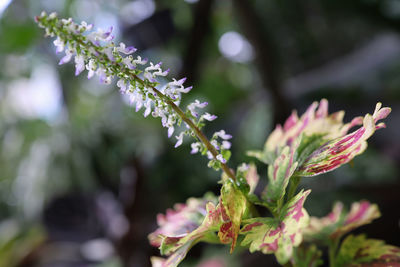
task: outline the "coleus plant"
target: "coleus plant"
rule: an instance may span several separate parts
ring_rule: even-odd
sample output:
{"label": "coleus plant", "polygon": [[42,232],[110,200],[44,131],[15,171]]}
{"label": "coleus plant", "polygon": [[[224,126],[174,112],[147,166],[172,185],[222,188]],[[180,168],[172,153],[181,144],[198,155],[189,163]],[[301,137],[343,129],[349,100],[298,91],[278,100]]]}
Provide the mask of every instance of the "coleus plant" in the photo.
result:
{"label": "coleus plant", "polygon": [[[138,56],[134,59],[135,48],[121,43],[117,46],[113,41],[112,28],[92,30],[94,26],[85,22],[77,24],[70,19],[59,19],[55,13],[49,15],[44,12],[35,18],[39,26],[45,29],[46,36],[55,37],[56,53],[66,51],[59,64],[67,63],[74,57],[77,76],[87,68],[89,80],[95,75],[99,76],[100,82],[109,84],[115,76],[120,92],[128,95],[137,112],[144,108],[144,116],[160,117],[163,127],[168,128],[168,138],[178,129],[176,147],[182,144],[184,135],[194,138],[191,153],[201,153],[209,158],[209,166],[217,170],[222,169],[220,196],[208,193],[202,198],[190,198],[183,204],[177,204],[165,214],[158,214],[157,221],[159,228],[149,235],[150,244],[159,247],[161,254],[168,258],[152,257],[152,264],[156,267],[166,267],[177,266],[185,257],[190,249],[199,242],[230,245],[231,254],[237,246],[247,247],[251,252],[258,251],[265,254],[274,254],[279,263],[286,266],[318,266],[322,264],[320,246],[329,247],[330,266],[400,266],[400,250],[381,241],[367,238],[363,235],[346,237],[342,243],[341,238],[350,231],[381,216],[377,206],[366,201],[354,203],[348,213],[341,203],[337,203],[330,214],[323,218],[310,217],[303,206],[311,191],[297,188],[302,177],[311,177],[331,171],[350,161],[366,149],[368,139],[376,130],[386,127],[382,121],[392,110],[378,102],[372,115],[354,118],[350,123],[343,123],[344,111],[328,114],[328,101],[324,99],[311,105],[300,118],[294,110],[283,126],[278,125],[266,141],[262,151],[248,151],[249,155],[268,165],[268,184],[259,196],[254,193],[260,177],[254,164],[242,164],[234,170],[227,165],[230,156],[231,136],[223,130],[215,132],[209,140],[201,130],[206,121],[213,121],[217,116],[201,111],[208,103],[196,100],[183,109],[179,106],[183,95],[193,88],[184,86],[185,79],[166,81],[167,71],[162,70],[161,63],[154,64]],[[270,217],[261,217],[256,207],[269,209]],[[350,132],[355,126],[359,129]]]}

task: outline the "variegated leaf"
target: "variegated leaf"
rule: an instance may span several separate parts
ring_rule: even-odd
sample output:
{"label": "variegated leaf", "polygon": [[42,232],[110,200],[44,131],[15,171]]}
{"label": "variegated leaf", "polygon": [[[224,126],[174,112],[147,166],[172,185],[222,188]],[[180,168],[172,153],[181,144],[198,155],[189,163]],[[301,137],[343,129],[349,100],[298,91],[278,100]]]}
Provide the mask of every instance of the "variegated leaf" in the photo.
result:
{"label": "variegated leaf", "polygon": [[247,201],[244,195],[232,182],[228,180],[224,184],[221,189],[221,214],[224,221],[219,230],[218,235],[221,242],[227,244],[231,244],[230,252],[232,253],[236,245],[237,238],[240,228],[242,218],[246,211],[247,205]]}
{"label": "variegated leaf", "polygon": [[245,175],[246,180],[250,187],[249,194],[255,193],[254,192],[259,181],[259,175],[258,175],[256,166],[253,164],[249,164],[249,167],[247,172]]}
{"label": "variegated leaf", "polygon": [[367,201],[354,202],[351,207],[350,212],[346,213],[343,209],[343,204],[339,202],[335,204],[333,210],[325,217],[321,218],[311,217],[309,226],[304,231],[305,240],[315,240],[326,241],[330,239],[338,238],[356,228],[369,223],[373,220],[380,217],[380,213],[376,204],[372,204]]}
{"label": "variegated leaf", "polygon": [[[389,107],[381,108],[382,104],[378,103],[372,116],[367,114],[365,117],[355,117],[350,123],[344,124],[343,121],[344,112],[340,111],[332,114],[328,114],[328,100],[322,99],[320,103],[314,102],[299,119],[295,110],[282,127],[279,124],[266,141],[263,151],[250,151],[248,154],[255,157],[268,164],[273,164],[277,157],[281,154],[283,149],[287,146],[292,146],[295,140],[299,139],[303,134],[302,143],[298,148],[296,159],[299,163],[298,170],[295,174],[301,176],[312,176],[336,169],[338,167],[348,162],[357,155],[363,152],[367,145],[366,141],[373,133],[377,129],[385,127],[384,123],[377,124],[378,121],[387,117],[391,110]],[[352,127],[363,124],[363,127],[353,133],[346,135]]]}
{"label": "variegated leaf", "polygon": [[343,124],[344,111],[341,111],[328,115],[328,102],[326,99],[322,99],[319,104],[315,102],[311,104],[303,115],[299,119],[295,110],[282,126],[278,125],[276,128],[271,134],[266,142],[264,150],[268,151],[272,151],[278,154],[281,148],[287,145],[291,145],[293,141],[297,139],[302,133],[308,136],[317,135],[323,136],[327,141],[344,135],[352,127],[361,123],[360,118],[355,118],[350,124]]}
{"label": "variegated leaf", "polygon": [[348,162],[364,151],[367,146],[366,140],[378,129],[385,127],[384,123],[377,124],[378,121],[387,117],[391,110],[390,108],[381,108],[381,103],[378,103],[373,115],[367,114],[363,119],[363,126],[357,130],[347,135],[331,140],[312,153],[303,163],[296,172],[296,175],[303,176],[313,176],[333,170]]}
{"label": "variegated leaf", "polygon": [[294,252],[293,259],[293,266],[300,267],[317,267],[322,265],[323,264],[322,255],[322,251],[318,250],[318,248],[314,245],[307,245],[303,244],[297,248]]}
{"label": "variegated leaf", "polygon": [[297,162],[294,162],[295,153],[299,143],[298,139],[292,147],[286,146],[280,155],[276,158],[275,162],[271,165],[269,165],[268,172],[269,183],[264,191],[263,195],[263,199],[267,202],[270,207],[275,208],[278,202],[283,200],[290,177],[292,176],[297,166]]}
{"label": "variegated leaf", "polygon": [[222,223],[221,216],[221,212],[218,205],[217,207],[211,202],[206,203],[206,215],[201,225],[191,232],[184,235],[178,236],[162,236],[162,241],[160,249],[162,255],[170,255],[175,252],[182,247],[187,247],[188,250],[192,246],[187,246],[188,243],[193,245],[200,241],[210,241],[214,242],[218,239],[214,233],[218,230]]}
{"label": "variegated leaf", "polygon": [[274,253],[279,263],[284,264],[292,257],[293,249],[301,243],[302,239],[302,230],[307,226],[309,219],[307,212],[303,207],[304,202],[311,190],[306,191],[302,191],[284,206],[278,219],[268,218],[255,218],[246,220],[246,224],[241,230],[241,234],[245,235],[244,239],[241,244],[243,246],[249,246],[250,252],[260,251],[266,254]]}
{"label": "variegated leaf", "polygon": [[207,194],[204,198],[200,199],[192,198],[188,199],[187,204],[176,204],[173,210],[167,210],[166,215],[159,214],[157,220],[160,227],[156,231],[149,235],[149,239],[152,245],[160,246],[160,251],[162,255],[169,255],[167,259],[156,257],[152,257],[152,264],[156,267],[160,266],[165,267],[177,266],[183,259],[192,246],[201,241],[214,243],[219,241],[218,237],[216,234],[223,222],[222,219],[220,205],[215,206],[216,198],[213,194]]}
{"label": "variegated leaf", "polygon": [[209,193],[202,198],[189,198],[185,204],[175,204],[174,209],[168,209],[165,214],[157,214],[157,221],[159,228],[148,236],[151,245],[158,247],[161,245],[162,240],[161,235],[166,236],[174,237],[178,237],[183,236],[191,232],[197,228],[201,224],[203,220],[206,215],[206,203],[209,202],[217,203],[217,198],[213,194]]}
{"label": "variegated leaf", "polygon": [[400,266],[400,248],[390,245],[386,245],[384,241],[373,239],[367,239],[365,235],[360,235],[356,236],[350,235],[343,241],[335,262],[335,266],[353,267],[362,266],[372,266],[376,267],[393,266]]}

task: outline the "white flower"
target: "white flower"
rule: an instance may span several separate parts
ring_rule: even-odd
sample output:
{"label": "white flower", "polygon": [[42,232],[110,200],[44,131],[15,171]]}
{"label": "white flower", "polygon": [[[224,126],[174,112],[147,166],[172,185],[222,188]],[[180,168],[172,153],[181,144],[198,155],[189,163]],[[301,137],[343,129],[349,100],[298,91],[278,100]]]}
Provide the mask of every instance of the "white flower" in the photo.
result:
{"label": "white flower", "polygon": [[202,103],[198,100],[194,100],[196,101],[192,103],[187,106],[187,108],[191,113],[194,117],[198,117],[198,113],[195,110],[195,108],[203,108],[207,106],[208,104],[208,102],[204,102]]}
{"label": "white flower", "polygon": [[100,67],[99,67],[96,72],[96,73],[99,77],[101,83],[110,84],[112,79],[112,77],[107,75],[105,71],[105,69],[104,69]]}
{"label": "white flower", "polygon": [[145,109],[146,107],[144,114],[143,113],[144,117],[147,117],[151,112],[151,101],[149,98],[144,104]]}
{"label": "white flower", "polygon": [[175,143],[175,148],[179,147],[182,143],[183,141],[184,132],[182,132],[177,136],[176,137],[177,141],[178,140],[176,144]]}
{"label": "white flower", "polygon": [[227,161],[223,158],[224,157],[220,154],[216,156],[216,159],[222,163],[225,164]]}
{"label": "white flower", "polygon": [[120,88],[120,92],[122,93],[126,93],[127,89],[127,84],[125,80],[121,79],[119,81],[118,79],[117,86],[118,87]]}
{"label": "white flower", "polygon": [[71,59],[74,53],[74,50],[70,49],[66,49],[65,52],[66,55],[62,58],[61,59],[59,62],[59,65],[61,65],[69,62]]}
{"label": "white flower", "polygon": [[201,143],[199,142],[195,142],[191,144],[191,147],[192,149],[190,153],[193,154],[194,154],[198,153],[201,147]]}
{"label": "white flower", "polygon": [[109,47],[105,49],[104,48],[104,52],[111,61],[115,61],[114,54],[113,56],[113,51],[111,50],[114,50],[110,47]]}
{"label": "white flower", "polygon": [[91,79],[95,73],[96,69],[97,69],[97,65],[94,59],[90,59],[88,64],[86,64],[86,68],[88,71],[88,79]]}
{"label": "white flower", "polygon": [[238,171],[240,172],[244,172],[243,173],[249,170],[249,165],[245,163],[243,163],[238,167]]}
{"label": "white flower", "polygon": [[82,55],[76,55],[75,58],[75,67],[76,69],[75,74],[76,76],[80,74],[85,68],[84,56]]}
{"label": "white flower", "polygon": [[122,61],[128,68],[133,70],[134,69],[136,68],[136,64],[131,63],[133,62],[133,60],[132,56],[128,56],[124,58],[123,57]]}
{"label": "white flower", "polygon": [[174,126],[170,126],[168,129],[168,137],[169,139],[172,135],[174,131]]}
{"label": "white flower", "polygon": [[213,115],[206,112],[206,113],[201,116],[201,118],[206,119],[204,120],[212,121],[216,119],[218,117],[215,115]]}
{"label": "white flower", "polygon": [[53,12],[49,14],[49,18],[52,19],[56,18],[57,17],[57,13],[55,12]]}
{"label": "white flower", "polygon": [[229,150],[231,147],[231,143],[228,141],[224,141],[226,140],[222,141],[222,148],[226,150]]}
{"label": "white flower", "polygon": [[135,47],[131,46],[126,47],[126,45],[125,44],[121,42],[119,47],[116,49],[120,52],[124,54],[129,55],[133,53],[137,50]]}
{"label": "white flower", "polygon": [[56,48],[56,53],[59,53],[63,51],[65,47],[65,43],[64,41],[59,38],[61,37],[57,37],[57,39],[53,41],[54,45],[58,48]]}
{"label": "white flower", "polygon": [[232,136],[228,134],[226,134],[224,130],[220,130],[220,131],[214,133],[214,137],[220,137],[222,139],[227,140],[232,138]]}
{"label": "white flower", "polygon": [[218,146],[218,142],[215,140],[211,140],[210,142],[214,147],[217,151],[218,150],[221,148]]}
{"label": "white flower", "polygon": [[78,30],[81,31],[89,31],[93,28],[93,24],[87,24],[87,22],[86,21],[82,21],[80,25],[78,26]]}
{"label": "white flower", "polygon": [[137,59],[133,60],[133,64],[137,65],[135,64],[143,65],[147,64],[148,60],[147,59],[143,59],[139,56],[137,56]]}

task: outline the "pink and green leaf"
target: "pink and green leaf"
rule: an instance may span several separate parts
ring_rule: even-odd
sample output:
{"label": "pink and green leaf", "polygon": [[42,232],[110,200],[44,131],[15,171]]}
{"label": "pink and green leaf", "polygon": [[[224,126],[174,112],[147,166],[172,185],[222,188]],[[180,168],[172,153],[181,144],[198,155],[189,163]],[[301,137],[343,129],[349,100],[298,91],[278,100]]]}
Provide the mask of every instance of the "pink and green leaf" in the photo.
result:
{"label": "pink and green leaf", "polygon": [[356,156],[362,153],[367,146],[366,140],[378,129],[385,127],[384,123],[377,124],[378,121],[387,117],[391,110],[390,108],[381,108],[381,103],[378,103],[374,113],[372,116],[368,114],[363,118],[363,126],[357,130],[351,133],[329,141],[311,154],[302,164],[297,171],[295,175],[304,176],[313,176],[331,171],[350,161]]}
{"label": "pink and green leaf", "polygon": [[[364,151],[367,145],[366,140],[378,129],[385,127],[384,123],[377,122],[387,117],[392,110],[387,107],[382,108],[382,104],[378,103],[372,116],[368,114],[364,117],[356,117],[349,123],[343,124],[344,111],[340,111],[332,114],[328,114],[328,100],[322,99],[319,104],[315,101],[299,119],[295,110],[282,127],[279,124],[266,141],[263,151],[252,151],[248,154],[272,166],[286,146],[292,147],[296,140],[302,139],[301,143],[296,152],[295,161],[300,163],[294,175],[303,176],[313,176],[333,170],[348,162]],[[347,134],[350,129],[363,123],[361,128],[349,134]]]}
{"label": "pink and green leaf", "polygon": [[[344,135],[349,128],[350,124],[343,125],[344,112],[341,111],[328,115],[328,102],[326,99],[322,99],[319,104],[315,102],[311,104],[303,115],[299,118],[296,111],[294,111],[284,124],[284,126],[278,125],[274,131],[271,134],[265,144],[264,150],[272,151],[278,154],[281,148],[285,147],[287,145],[291,145],[302,133],[308,136],[315,135],[322,135],[327,141]],[[358,118],[357,120],[353,120],[353,126],[360,122]]]}
{"label": "pink and green leaf", "polygon": [[180,237],[185,235],[191,232],[197,228],[201,224],[203,220],[206,215],[206,203],[212,201],[210,202],[217,203],[217,198],[212,194],[207,194],[202,198],[189,198],[185,204],[180,204],[182,203],[175,204],[174,209],[168,209],[165,214],[157,214],[157,223],[159,228],[148,236],[151,245],[158,247],[161,245],[162,240],[161,236]]}
{"label": "pink and green leaf", "polygon": [[186,247],[190,250],[190,245],[188,248],[187,244],[189,243],[194,245],[196,243],[200,241],[205,241],[214,242],[218,240],[215,234],[218,230],[222,223],[221,216],[221,211],[218,204],[217,208],[211,201],[206,204],[206,215],[203,221],[200,226],[191,232],[187,234],[179,236],[162,236],[162,242],[160,247],[160,251],[162,255],[170,255],[178,250],[182,247]]}
{"label": "pink and green leaf", "polygon": [[176,266],[183,260],[189,250],[197,243],[203,241],[203,242],[220,243],[216,233],[223,222],[221,213],[220,204],[215,207],[216,197],[208,193],[203,199],[190,198],[186,204],[179,204],[175,205],[174,209],[167,210],[166,216],[161,214],[157,217],[160,228],[148,236],[152,245],[156,245],[160,247],[160,254],[170,256],[167,258],[152,257],[152,262],[153,266],[171,267]]}
{"label": "pink and green leaf", "polygon": [[372,266],[376,267],[385,266],[400,266],[400,248],[393,246],[384,244],[384,241],[373,239],[367,239],[365,235],[359,235],[357,236],[349,235],[343,242],[340,249],[334,264],[337,266],[357,267],[355,266]]}
{"label": "pink and green leaf", "polygon": [[245,175],[246,180],[250,188],[249,193],[250,194],[254,193],[254,191],[259,181],[259,175],[258,175],[256,166],[253,164],[249,164],[249,167],[247,172]]}
{"label": "pink and green leaf", "polygon": [[245,236],[241,244],[243,246],[249,246],[249,252],[260,251],[266,254],[274,253],[279,263],[284,264],[292,257],[293,252],[293,248],[298,246],[302,240],[302,230],[307,226],[309,218],[307,213],[303,206],[304,202],[310,191],[310,190],[304,192],[302,191],[297,195],[283,207],[279,219],[267,218],[255,218],[246,220],[246,225],[243,226],[240,233]]}
{"label": "pink and green leaf", "polygon": [[297,162],[294,161],[295,153],[300,141],[301,140],[297,139],[292,147],[286,146],[281,153],[276,159],[273,164],[269,165],[268,172],[269,183],[264,191],[263,198],[272,208],[274,208],[279,205],[277,203],[282,201],[286,191],[286,188],[289,182],[290,177],[292,176],[297,166]]}
{"label": "pink and green leaf", "polygon": [[360,226],[371,223],[372,220],[380,217],[380,213],[376,204],[372,204],[367,201],[362,201],[353,203],[349,212],[348,213],[343,210],[343,203],[336,203],[331,213],[322,218],[311,217],[309,225],[304,231],[305,238],[309,240],[318,240],[325,241],[338,238]]}

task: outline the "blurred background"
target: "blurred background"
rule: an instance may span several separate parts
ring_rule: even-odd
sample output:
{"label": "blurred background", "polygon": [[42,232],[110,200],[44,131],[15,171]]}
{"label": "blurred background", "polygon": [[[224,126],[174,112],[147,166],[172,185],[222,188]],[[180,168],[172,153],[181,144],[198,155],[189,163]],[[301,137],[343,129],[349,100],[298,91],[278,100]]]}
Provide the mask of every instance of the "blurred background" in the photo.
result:
{"label": "blurred background", "polygon": [[[206,126],[206,133],[224,129],[233,135],[233,155],[230,166],[254,160],[244,156],[247,150],[260,149],[276,123],[282,123],[292,109],[298,109],[300,115],[312,101],[328,98],[331,112],[342,109],[346,110],[345,122],[358,115],[372,113],[377,100],[394,109],[386,121],[387,129],[378,131],[370,140],[368,150],[349,164],[329,174],[303,180],[303,186],[314,191],[305,205],[311,215],[321,216],[327,214],[336,199],[340,199],[348,205],[353,201],[367,199],[379,205],[383,216],[372,224],[361,228],[369,237],[382,239],[400,247],[400,140],[400,0],[178,0],[0,0],[0,267],[26,266],[55,267],[93,266],[110,267],[150,266],[149,257],[159,252],[148,244],[147,235],[156,229],[156,215],[191,196],[200,197],[207,191],[218,193],[219,173],[207,168],[207,160],[198,155],[190,156],[188,143],[176,150],[158,120],[137,115],[114,86],[100,85],[96,79],[88,81],[85,74],[75,78],[73,64],[57,65],[59,58],[52,43],[32,20],[43,10],[59,12],[60,17],[71,17],[76,21],[86,20],[98,27],[114,26],[116,41],[123,41],[140,49],[139,54],[156,62],[161,61],[172,70],[170,77],[186,77],[195,88],[184,99],[189,102],[197,98],[210,102],[208,110],[220,118]],[[232,256],[226,247],[199,244],[191,251],[182,266],[218,267],[227,266],[277,266],[273,256],[237,250]],[[262,184],[266,184],[266,167],[257,162]]]}

